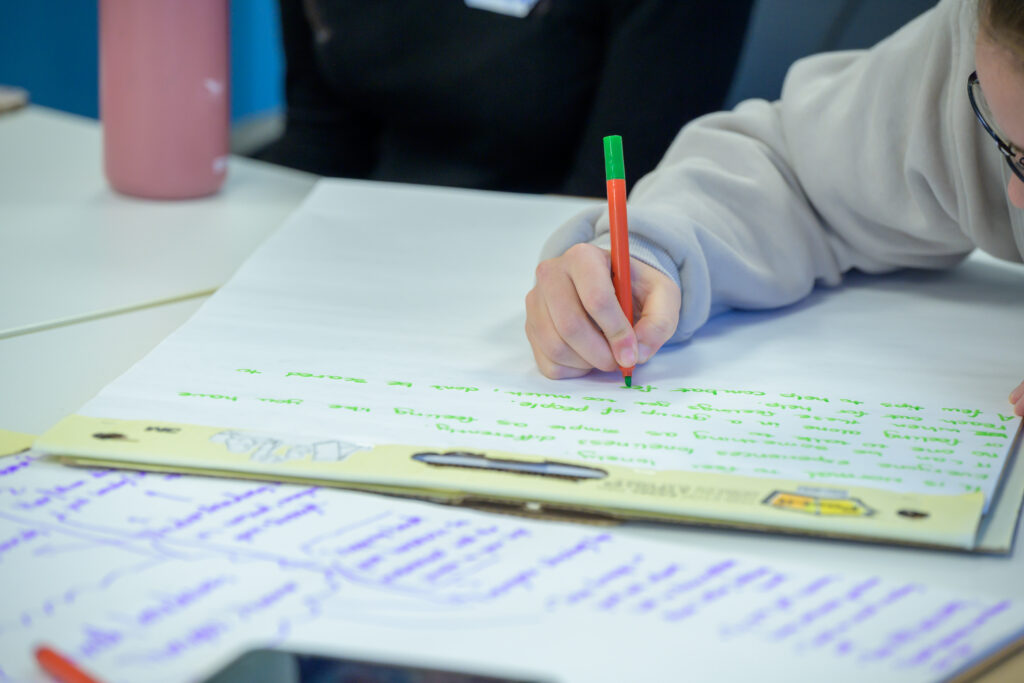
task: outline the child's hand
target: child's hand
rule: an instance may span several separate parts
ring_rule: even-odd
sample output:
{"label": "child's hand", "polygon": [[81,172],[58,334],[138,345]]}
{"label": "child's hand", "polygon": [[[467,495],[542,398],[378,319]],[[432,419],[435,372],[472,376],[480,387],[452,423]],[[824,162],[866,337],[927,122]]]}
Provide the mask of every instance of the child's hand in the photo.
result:
{"label": "child's hand", "polygon": [[1024,417],[1024,382],[1021,382],[1011,393],[1009,397],[1010,403],[1014,405],[1014,413],[1018,416]]}
{"label": "child's hand", "polygon": [[677,285],[663,273],[635,259],[631,260],[631,276],[635,307],[641,315],[634,328],[630,326],[616,298],[610,273],[610,254],[604,249],[586,243],[573,246],[560,257],[543,261],[536,269],[536,284],[526,297],[526,334],[531,344],[538,368],[547,377],[557,379],[582,376],[594,368],[609,371],[646,362],[674,333],[678,322],[681,294]]}

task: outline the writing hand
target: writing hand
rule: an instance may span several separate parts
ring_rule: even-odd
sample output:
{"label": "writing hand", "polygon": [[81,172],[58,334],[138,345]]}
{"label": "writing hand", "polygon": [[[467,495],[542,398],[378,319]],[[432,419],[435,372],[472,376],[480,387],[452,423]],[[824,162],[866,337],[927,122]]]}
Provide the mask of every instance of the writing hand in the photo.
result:
{"label": "writing hand", "polygon": [[1024,380],[1010,393],[1009,399],[1010,403],[1014,405],[1014,413],[1018,416],[1024,417]]}
{"label": "writing hand", "polygon": [[606,371],[646,362],[674,333],[678,322],[681,294],[677,285],[663,273],[633,258],[630,266],[635,307],[640,316],[634,328],[630,326],[616,298],[611,278],[609,252],[591,244],[581,243],[573,246],[561,256],[541,262],[536,269],[536,284],[526,297],[526,331],[538,368],[547,378],[558,379],[582,376],[595,368]]}

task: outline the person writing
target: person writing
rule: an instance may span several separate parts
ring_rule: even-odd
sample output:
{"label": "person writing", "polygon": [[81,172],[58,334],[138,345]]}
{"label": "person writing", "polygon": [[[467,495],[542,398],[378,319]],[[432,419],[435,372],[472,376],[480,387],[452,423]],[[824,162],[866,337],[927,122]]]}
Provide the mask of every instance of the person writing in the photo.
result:
{"label": "person writing", "polygon": [[[945,0],[869,50],[823,54],[799,61],[789,70],[779,101],[748,100],[729,112],[710,114],[682,128],[657,168],[639,181],[629,198],[633,287],[639,318],[632,329],[617,302],[608,275],[607,214],[598,208],[579,215],[560,228],[545,244],[535,286],[526,297],[526,332],[540,371],[549,378],[567,378],[647,361],[662,345],[688,339],[712,316],[725,310],[779,307],[798,301],[818,284],[835,285],[849,269],[879,274],[904,267],[943,268],[955,265],[976,247],[1005,260],[1021,262],[1024,244],[1024,5],[1018,0]],[[1009,394],[1017,415],[1024,415],[1023,382]]]}

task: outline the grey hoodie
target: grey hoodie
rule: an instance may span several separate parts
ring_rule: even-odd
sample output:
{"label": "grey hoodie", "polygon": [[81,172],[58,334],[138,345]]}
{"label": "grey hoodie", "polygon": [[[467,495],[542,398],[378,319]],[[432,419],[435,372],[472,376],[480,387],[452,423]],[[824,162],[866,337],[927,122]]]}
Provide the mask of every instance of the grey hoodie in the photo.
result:
{"label": "grey hoodie", "polygon": [[[1002,259],[1021,262],[1024,251],[1024,213],[1010,205],[1005,190],[1010,172],[993,142],[977,122],[967,96],[967,78],[974,69],[974,42],[977,31],[976,0],[945,0],[869,50],[829,53],[803,59],[791,66],[779,101],[748,100],[731,111],[703,116],[682,129],[655,170],[640,180],[629,197],[632,254],[677,279],[683,292],[680,322],[671,342],[687,339],[714,314],[729,309],[771,308],[792,303],[807,295],[816,284],[835,285],[850,268],[877,274],[903,267],[942,268],[956,264],[976,247]],[[541,258],[556,257],[578,241],[607,245],[608,212],[597,209],[584,212],[560,228],[546,243]]]}

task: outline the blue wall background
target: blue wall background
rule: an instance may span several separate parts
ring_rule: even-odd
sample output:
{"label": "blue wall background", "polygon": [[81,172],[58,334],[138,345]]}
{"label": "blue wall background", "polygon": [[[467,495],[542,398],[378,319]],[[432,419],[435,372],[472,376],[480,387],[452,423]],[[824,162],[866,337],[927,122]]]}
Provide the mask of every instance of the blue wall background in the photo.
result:
{"label": "blue wall background", "polygon": [[[98,0],[0,0],[0,84],[15,85],[27,89],[34,103],[94,118],[98,116]],[[236,122],[249,116],[279,110],[282,103],[282,63],[276,1],[272,0],[233,0],[231,7],[232,118]]]}

